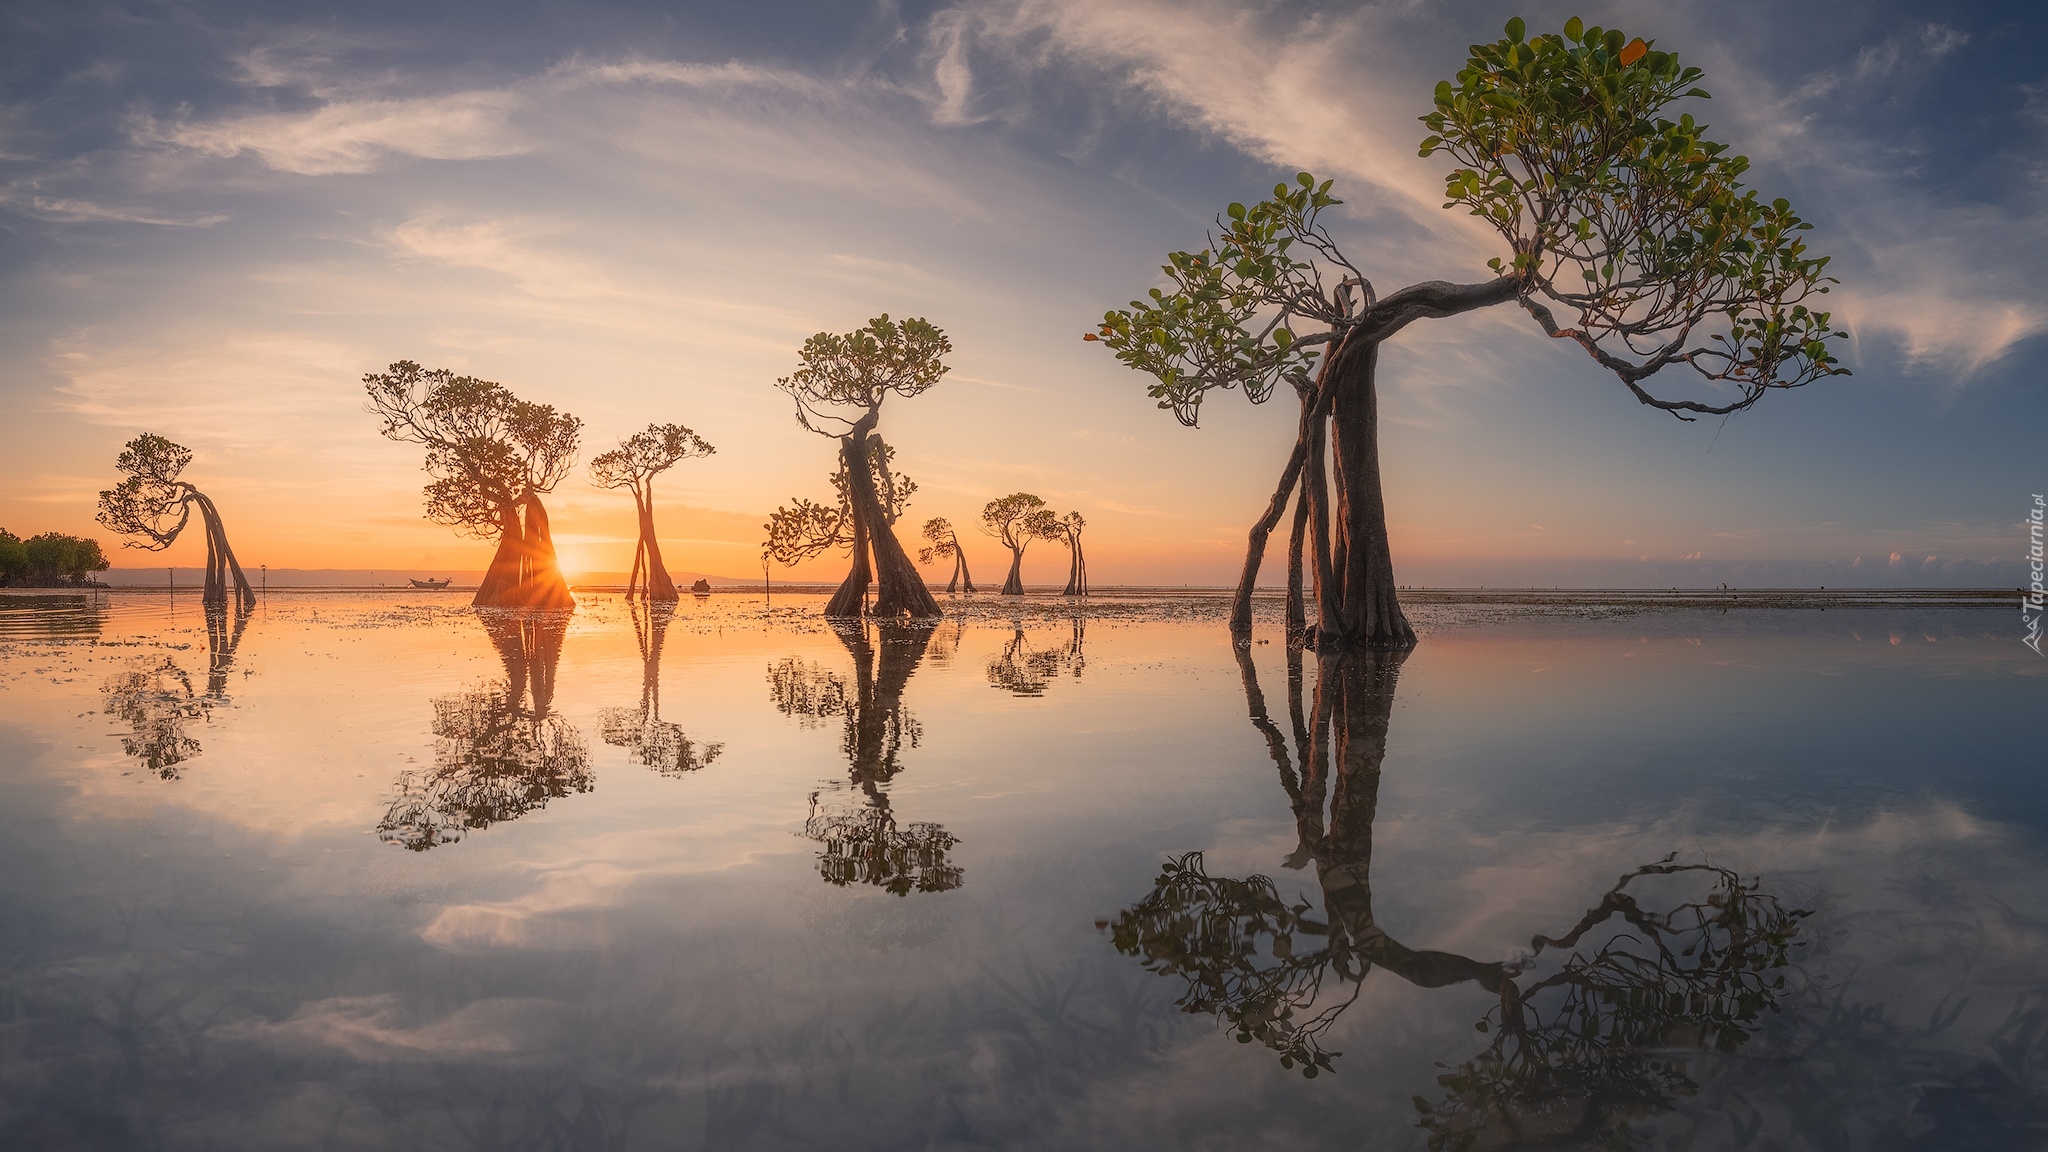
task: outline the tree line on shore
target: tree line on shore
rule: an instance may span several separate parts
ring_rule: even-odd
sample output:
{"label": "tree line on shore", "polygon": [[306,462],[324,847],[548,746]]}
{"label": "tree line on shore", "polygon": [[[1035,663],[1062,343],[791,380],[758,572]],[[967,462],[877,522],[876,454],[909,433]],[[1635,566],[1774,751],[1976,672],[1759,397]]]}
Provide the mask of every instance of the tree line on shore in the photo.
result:
{"label": "tree line on shore", "polygon": [[[1830,350],[1844,334],[1816,304],[1835,281],[1801,235],[1811,228],[1783,198],[1766,201],[1742,183],[1749,164],[1675,103],[1708,96],[1674,53],[1572,17],[1559,32],[1532,36],[1518,17],[1435,89],[1419,154],[1449,158],[1444,208],[1466,210],[1505,245],[1482,283],[1424,281],[1383,295],[1328,230],[1333,184],[1303,171],[1256,204],[1228,204],[1205,248],[1168,254],[1163,283],[1082,336],[1150,378],[1149,395],[1191,427],[1211,392],[1236,390],[1256,406],[1285,386],[1298,400],[1297,434],[1266,507],[1252,525],[1229,623],[1236,635],[1249,633],[1251,593],[1273,529],[1294,508],[1286,553],[1288,639],[1320,650],[1406,648],[1416,640],[1397,599],[1380,471],[1377,381],[1380,347],[1414,323],[1515,303],[1544,335],[1577,346],[1642,405],[1682,420],[1747,410],[1768,394],[1848,373]],[[944,377],[952,342],[930,321],[883,316],[850,333],[819,332],[803,343],[795,372],[779,380],[803,429],[838,442],[830,501],[795,500],[770,516],[762,559],[788,563],[843,549],[851,568],[826,607],[827,615],[928,618],[940,609],[893,529],[916,485],[898,472],[879,426],[885,400],[924,394]],[[363,378],[384,436],[426,448],[428,518],[498,544],[476,604],[544,608],[570,605],[542,501],[573,467],[582,421],[551,406],[520,400],[502,385],[403,360]],[[177,477],[191,453],[159,437],[141,436],[122,455],[123,486],[102,495],[101,520],[143,548],[166,548],[198,508],[208,537],[208,602],[248,592],[211,501]],[[633,492],[640,530],[630,588],[655,600],[676,596],[655,541],[652,482],[659,473],[712,447],[680,424],[651,425],[592,461],[593,482]],[[1087,594],[1080,514],[1055,515],[1036,495],[1017,493],[988,503],[979,526],[1012,552],[1004,593],[1021,593],[1021,558],[1031,540],[1060,540],[1071,550],[1067,595]],[[947,519],[926,521],[919,560],[954,562],[947,590],[974,590],[957,534]],[[1701,390],[1691,399],[1650,384],[1687,368]]]}
{"label": "tree line on shore", "polygon": [[0,587],[77,587],[90,585],[92,575],[110,568],[97,540],[51,531],[24,539],[0,527]]}

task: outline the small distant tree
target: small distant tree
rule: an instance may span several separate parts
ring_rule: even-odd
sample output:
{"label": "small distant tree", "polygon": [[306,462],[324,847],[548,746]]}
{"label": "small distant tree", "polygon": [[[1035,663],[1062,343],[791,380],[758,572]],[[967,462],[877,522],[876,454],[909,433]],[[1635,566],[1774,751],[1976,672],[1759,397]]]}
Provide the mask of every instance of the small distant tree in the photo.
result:
{"label": "small distant tree", "polygon": [[964,583],[964,591],[971,594],[976,591],[964,555],[951,522],[943,517],[927,520],[920,531],[929,544],[919,551],[919,564],[928,566],[945,559],[954,560],[953,571],[946,588],[948,594],[954,594]]}
{"label": "small distant tree", "polygon": [[426,447],[425,469],[436,478],[425,489],[427,518],[479,539],[498,539],[498,548],[472,603],[482,607],[573,608],[574,602],[559,568],[542,496],[552,491],[574,466],[582,421],[551,406],[521,400],[501,384],[400,360],[385,372],[364,375],[369,411],[383,422],[380,430],[386,438]]}
{"label": "small distant tree", "polygon": [[1034,540],[1054,540],[1062,538],[1058,518],[1047,508],[1044,500],[1033,494],[1019,492],[990,502],[981,513],[981,531],[1003,543],[1011,551],[1012,561],[1006,580],[1001,590],[1001,595],[1022,595],[1021,562],[1028,544]]}
{"label": "small distant tree", "polygon": [[1079,512],[1071,512],[1054,521],[1055,534],[1054,538],[1066,544],[1070,551],[1070,576],[1062,595],[1071,596],[1088,596],[1088,584],[1085,561],[1081,540],[1082,533],[1085,528],[1085,519]]}
{"label": "small distant tree", "polygon": [[[811,432],[840,439],[841,473],[848,478],[845,501],[852,554],[852,569],[825,609],[828,616],[862,615],[871,579],[877,586],[873,616],[926,618],[940,615],[939,608],[895,535],[873,464],[878,454],[872,449],[883,403],[891,394],[910,398],[929,390],[949,370],[942,360],[952,346],[942,331],[921,318],[894,322],[885,313],[857,331],[844,334],[820,332],[808,339],[799,352],[800,368],[777,385],[794,399],[798,423]],[[888,453],[879,453],[885,478]]]}
{"label": "small distant tree", "polygon": [[100,492],[97,522],[127,537],[124,546],[159,552],[170,547],[186,527],[195,506],[200,511],[207,544],[206,576],[203,587],[203,604],[223,607],[229,602],[228,585],[232,579],[236,601],[244,610],[254,608],[255,596],[228,542],[220,515],[212,500],[180,476],[193,459],[192,451],[161,436],[145,433],[126,444],[115,465],[125,478],[114,488]]}
{"label": "small distant tree", "polygon": [[593,482],[606,489],[630,488],[636,503],[638,539],[627,595],[642,586],[649,601],[674,602],[680,598],[663,562],[654,526],[652,486],[653,478],[683,460],[711,455],[717,450],[687,427],[671,423],[650,426],[620,441],[619,447],[594,457],[589,467]]}
{"label": "small distant tree", "polygon": [[[1383,296],[1333,239],[1320,214],[1341,202],[1307,172],[1255,205],[1230,204],[1205,250],[1169,254],[1166,287],[1106,316],[1092,334],[1128,366],[1154,377],[1149,393],[1190,427],[1211,391],[1236,389],[1258,404],[1284,382],[1300,401],[1297,439],[1269,504],[1252,529],[1230,622],[1236,632],[1249,631],[1251,591],[1267,541],[1298,481],[1317,602],[1313,638],[1318,649],[1409,646],[1415,637],[1396,599],[1380,476],[1376,374],[1380,346],[1414,322],[1514,302],[1550,337],[1575,344],[1641,403],[1684,420],[1745,410],[1766,395],[1846,372],[1830,352],[1831,315],[1811,306],[1833,281],[1801,237],[1809,227],[1784,199],[1764,201],[1740,182],[1748,164],[1673,104],[1706,94],[1694,85],[1702,74],[1644,40],[1570,19],[1560,33],[1528,38],[1518,17],[1498,42],[1473,46],[1464,69],[1437,85],[1420,152],[1451,157],[1444,207],[1466,209],[1498,233],[1505,247],[1489,264],[1495,278],[1475,284],[1424,281]],[[1693,398],[1649,390],[1650,378],[1683,367],[1701,387]],[[1290,563],[1290,615],[1302,594]]]}

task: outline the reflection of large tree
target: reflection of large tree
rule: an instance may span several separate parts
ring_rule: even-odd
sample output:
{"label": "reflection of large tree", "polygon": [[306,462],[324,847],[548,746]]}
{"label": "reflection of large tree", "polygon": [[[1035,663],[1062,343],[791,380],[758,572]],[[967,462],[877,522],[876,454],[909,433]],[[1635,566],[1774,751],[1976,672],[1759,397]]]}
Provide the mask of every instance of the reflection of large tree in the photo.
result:
{"label": "reflection of large tree", "polygon": [[715,760],[722,751],[722,743],[699,745],[688,738],[681,725],[660,717],[660,663],[667,630],[675,610],[674,605],[657,600],[644,604],[628,599],[643,665],[641,700],[637,708],[606,708],[600,712],[601,737],[606,744],[626,748],[631,759],[669,777],[697,770]]}
{"label": "reflection of large tree", "polygon": [[516,818],[562,796],[592,790],[588,750],[578,730],[551,711],[557,667],[571,612],[550,610],[483,610],[479,614],[506,671],[505,682],[434,699],[435,764],[430,770],[401,774],[397,798],[378,827],[380,838],[417,852],[460,840],[465,833]]}
{"label": "reflection of large tree", "polygon": [[915,748],[923,733],[918,722],[900,702],[904,687],[926,652],[935,628],[932,622],[879,620],[869,623],[836,620],[831,627],[854,661],[852,681],[820,665],[789,656],[769,667],[768,678],[776,709],[811,727],[836,718],[842,724],[842,751],[849,762],[849,785],[831,795],[825,789],[812,794],[804,834],[823,845],[818,860],[821,878],[835,885],[873,885],[897,894],[944,891],[959,887],[963,875],[948,857],[957,840],[940,825],[924,822],[898,823],[885,788],[903,767],[899,756],[906,744]]}
{"label": "reflection of large tree", "polygon": [[1044,648],[1035,647],[1025,633],[1021,619],[1012,618],[1013,635],[987,664],[986,673],[991,686],[1022,696],[1042,696],[1052,680],[1063,674],[1079,678],[1084,670],[1085,617],[1077,614],[1071,618],[1071,636],[1064,641]]}
{"label": "reflection of large tree", "polygon": [[121,737],[124,753],[141,761],[153,773],[168,781],[180,777],[179,765],[197,755],[202,745],[186,731],[187,723],[207,717],[214,706],[228,702],[227,683],[249,615],[221,604],[205,609],[208,644],[208,668],[205,694],[196,693],[191,676],[171,656],[154,657],[110,677],[101,689],[106,698],[104,712],[127,724],[130,731]]}
{"label": "reflection of large tree", "polygon": [[[1153,971],[1184,979],[1183,1010],[1216,1015],[1245,1043],[1261,1042],[1310,1077],[1334,1066],[1322,1040],[1376,966],[1423,988],[1471,982],[1500,998],[1477,1027],[1493,1037],[1488,1049],[1438,1078],[1446,1093],[1439,1102],[1416,1101],[1433,1147],[1495,1147],[1562,1139],[1626,1139],[1629,1122],[1691,1092],[1684,1051],[1732,1051],[1750,1037],[1776,1004],[1802,916],[1725,868],[1664,860],[1624,875],[1572,929],[1555,938],[1536,936],[1531,957],[1508,963],[1411,948],[1390,936],[1374,919],[1370,878],[1373,819],[1402,650],[1319,657],[1312,707],[1304,711],[1301,656],[1290,653],[1289,696],[1293,741],[1269,715],[1247,652],[1238,655],[1253,724],[1264,737],[1295,813],[1299,844],[1288,867],[1315,866],[1323,908],[1285,898],[1271,879],[1210,876],[1197,852],[1166,864],[1151,893],[1109,925],[1116,947]],[[1325,999],[1326,982],[1350,993]]]}

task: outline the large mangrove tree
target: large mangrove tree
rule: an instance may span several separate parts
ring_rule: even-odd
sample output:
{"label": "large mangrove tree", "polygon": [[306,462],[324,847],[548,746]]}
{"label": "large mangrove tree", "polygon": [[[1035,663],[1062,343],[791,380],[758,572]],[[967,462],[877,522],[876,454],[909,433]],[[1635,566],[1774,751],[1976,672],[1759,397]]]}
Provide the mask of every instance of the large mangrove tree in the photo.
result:
{"label": "large mangrove tree", "polygon": [[652,483],[655,477],[685,459],[705,457],[717,450],[688,427],[672,423],[653,425],[620,441],[618,447],[598,455],[589,464],[593,483],[607,489],[630,488],[635,500],[638,538],[627,593],[630,598],[637,589],[653,602],[676,602],[680,598],[663,562],[654,524]]}
{"label": "large mangrove tree", "polygon": [[381,419],[383,436],[427,448],[425,469],[436,478],[425,489],[427,518],[478,538],[499,540],[497,550],[473,600],[476,606],[556,609],[575,605],[558,564],[542,496],[552,491],[574,466],[582,421],[549,405],[521,400],[501,384],[401,360],[384,372],[364,375],[369,411]]}
{"label": "large mangrove tree", "polygon": [[[846,479],[843,500],[852,548],[852,567],[826,608],[826,615],[928,618],[940,616],[940,609],[895,534],[877,482],[877,466],[886,476],[888,452],[880,447],[876,433],[883,403],[891,395],[914,397],[930,389],[949,369],[941,360],[952,348],[944,332],[919,317],[895,323],[885,313],[860,330],[844,334],[821,332],[806,340],[799,353],[800,368],[777,383],[795,402],[797,421],[807,430],[840,440],[841,473]],[[865,602],[870,582],[877,586],[871,610]]]}
{"label": "large mangrove tree", "polygon": [[[1269,536],[1299,486],[1289,592],[1299,605],[1303,550],[1315,591],[1315,622],[1305,630],[1318,648],[1407,646],[1415,639],[1396,598],[1380,476],[1376,379],[1381,345],[1413,323],[1511,303],[1523,309],[1542,333],[1578,345],[1642,404],[1684,420],[1745,410],[1767,394],[1843,373],[1827,341],[1841,334],[1811,302],[1833,282],[1801,236],[1809,227],[1784,199],[1764,200],[1741,183],[1749,161],[1706,137],[1706,126],[1673,106],[1708,95],[1695,85],[1703,74],[1647,41],[1570,19],[1560,33],[1527,37],[1518,17],[1495,43],[1472,46],[1466,67],[1437,85],[1420,152],[1451,158],[1444,207],[1465,209],[1499,235],[1503,253],[1488,262],[1494,277],[1475,283],[1428,281],[1383,294],[1335,241],[1322,215],[1337,204],[1330,183],[1303,172],[1259,204],[1230,204],[1207,248],[1168,255],[1165,286],[1105,318],[1085,339],[1103,342],[1128,366],[1155,377],[1149,393],[1191,427],[1211,391],[1236,389],[1258,404],[1285,383],[1300,403],[1296,440],[1267,508],[1254,524],[1230,622],[1241,635],[1250,629],[1250,594]],[[1697,389],[1688,395],[1663,384],[1663,370],[1688,370]]]}
{"label": "large mangrove tree", "polygon": [[208,606],[225,606],[229,600],[228,586],[232,580],[235,603],[245,610],[254,607],[255,596],[228,541],[218,509],[211,499],[181,476],[193,457],[192,451],[161,436],[145,433],[128,442],[115,463],[124,478],[115,488],[99,493],[98,523],[128,538],[123,545],[157,552],[169,548],[185,530],[195,507],[201,515],[207,550],[203,603]]}

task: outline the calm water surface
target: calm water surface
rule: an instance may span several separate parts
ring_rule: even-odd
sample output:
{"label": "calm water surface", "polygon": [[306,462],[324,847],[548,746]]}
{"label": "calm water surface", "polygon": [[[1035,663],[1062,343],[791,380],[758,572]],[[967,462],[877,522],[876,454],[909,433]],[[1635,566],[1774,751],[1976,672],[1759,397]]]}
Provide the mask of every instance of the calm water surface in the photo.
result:
{"label": "calm water surface", "polygon": [[1417,611],[1424,642],[1405,660],[1291,661],[1269,619],[1244,654],[1230,645],[1214,598],[1105,598],[1088,608],[976,599],[936,628],[828,629],[813,598],[711,597],[657,618],[598,595],[567,617],[479,616],[451,595],[274,595],[240,626],[161,596],[0,598],[0,1146],[11,1148],[1505,1148],[2039,1148],[2048,1140],[2048,666],[2021,647],[2010,610],[1902,608],[1726,612],[1445,606]]}

